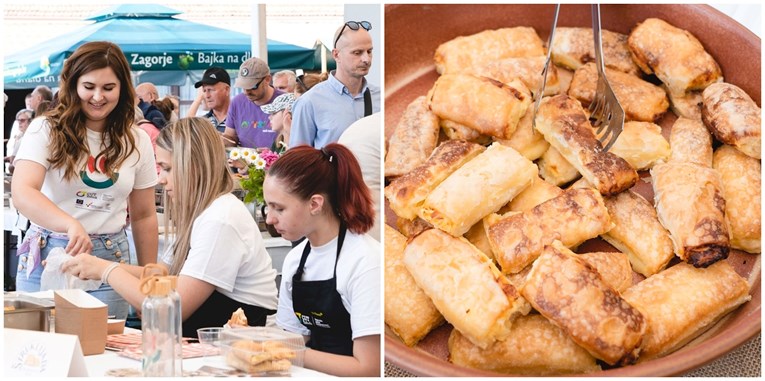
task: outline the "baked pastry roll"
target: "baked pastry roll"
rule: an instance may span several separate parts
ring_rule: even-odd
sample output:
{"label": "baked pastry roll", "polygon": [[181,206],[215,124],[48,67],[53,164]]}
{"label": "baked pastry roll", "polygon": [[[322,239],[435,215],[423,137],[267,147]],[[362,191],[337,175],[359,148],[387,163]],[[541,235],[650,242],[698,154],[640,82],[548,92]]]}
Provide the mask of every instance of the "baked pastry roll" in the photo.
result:
{"label": "baked pastry roll", "polygon": [[625,301],[616,290],[604,282],[602,276],[589,264],[565,247],[561,242],[556,240],[550,245],[546,245],[541,255],[534,263],[521,290],[523,297],[538,311],[567,333],[573,340],[595,357],[611,365],[627,365],[635,362],[640,351],[639,346],[646,330],[646,322],[641,313]]}
{"label": "baked pastry roll", "polygon": [[697,164],[708,168],[712,167],[713,152],[712,147],[712,137],[701,121],[683,118],[678,118],[673,125],[670,134],[670,142],[671,152],[669,162],[684,162]]}
{"label": "baked pastry roll", "polygon": [[404,263],[416,282],[429,297],[445,319],[477,346],[485,348],[494,342],[503,339],[509,335],[513,320],[519,315],[529,313],[529,307],[514,288],[487,257],[463,238],[457,238],[437,229],[431,229],[412,239],[404,252]]}
{"label": "baked pastry roll", "polygon": [[498,210],[529,185],[537,174],[537,166],[511,148],[495,143],[482,153],[459,168],[441,183],[427,196],[419,213],[420,217],[438,228],[455,236],[461,236],[485,216]]}
{"label": "baked pastry roll", "polygon": [[457,365],[502,373],[533,376],[544,376],[589,373],[601,370],[594,357],[568,337],[563,331],[542,315],[519,316],[514,322],[507,339],[495,342],[484,350],[476,346],[456,330],[452,331],[448,340],[449,361]]}
{"label": "baked pastry roll", "polygon": [[441,118],[453,121],[466,126],[482,134],[506,139],[511,137],[521,119],[531,103],[531,96],[529,90],[518,80],[506,84],[489,78],[463,74],[447,74],[439,77],[427,95],[429,108]]}
{"label": "baked pastry roll", "polygon": [[549,143],[544,139],[543,135],[533,128],[533,109],[531,106],[520,120],[516,130],[509,139],[493,139],[501,144],[511,147],[528,159],[533,161],[541,157],[546,152],[549,147]]}
{"label": "baked pastry roll", "polygon": [[578,256],[593,267],[600,275],[604,282],[615,290],[620,293],[632,286],[633,282],[633,273],[628,256],[620,252],[590,252],[588,253],[578,254]]}
{"label": "baked pastry roll", "polygon": [[413,346],[429,333],[432,329],[442,324],[445,320],[430,299],[418,286],[403,263],[403,256],[407,240],[404,236],[389,225],[385,225],[384,237],[385,241],[385,322],[401,339],[407,346]]}
{"label": "baked pastry roll", "polygon": [[558,150],[553,147],[549,147],[538,161],[539,175],[547,182],[556,186],[560,186],[568,183],[580,177],[579,170],[569,163]]}
{"label": "baked pastry roll", "polygon": [[248,326],[248,320],[245,313],[242,308],[239,308],[233,312],[230,318],[226,323],[231,327],[238,327],[236,326],[244,327]]}
{"label": "baked pastry roll", "polygon": [[710,86],[702,92],[703,101],[702,112],[702,119],[710,131],[716,138],[724,143],[735,147],[747,155],[757,159],[761,159],[761,110],[746,92],[734,85],[726,83],[717,83]]}
{"label": "baked pastry roll", "polygon": [[722,73],[719,66],[712,56],[707,53],[699,40],[689,32],[671,25],[663,20],[656,18],[649,18],[640,23],[633,29],[628,38],[628,45],[634,61],[645,74],[655,74],[666,85],[670,92],[680,94],[693,90],[701,90],[714,83],[722,80]]}
{"label": "baked pastry roll", "polygon": [[[543,78],[542,74],[546,60],[546,55],[531,57],[507,58],[499,60],[490,60],[475,67],[470,70],[473,75],[488,77],[506,83],[510,83],[516,79],[521,80],[526,87],[531,90],[533,95],[542,86]],[[557,69],[554,65],[550,65],[548,71],[547,80],[545,84],[544,95],[551,95],[560,93]]]}
{"label": "baked pastry roll", "polygon": [[675,94],[669,91],[665,84],[660,85],[665,90],[670,101],[670,109],[675,113],[677,117],[681,117],[694,120],[701,120],[702,118],[701,114],[702,104],[702,91],[691,91],[680,94]]}
{"label": "baked pastry roll", "polygon": [[[568,27],[557,27],[552,45],[552,59],[555,64],[574,70],[590,62],[595,62],[594,41],[592,28]],[[632,59],[627,43],[627,35],[606,30],[601,30],[603,59],[606,67],[636,76],[641,72]]]}
{"label": "baked pastry roll", "polygon": [[580,103],[576,100],[566,95],[559,95],[543,99],[537,113],[536,120],[536,127],[544,136],[547,141],[597,189],[604,195],[616,194],[633,186],[638,178],[636,170],[623,159],[610,152],[603,152],[601,144],[596,137]]}
{"label": "baked pastry roll", "polygon": [[468,71],[473,67],[489,62],[514,57],[529,57],[544,56],[545,52],[542,41],[533,28],[529,27],[515,27],[511,28],[502,28],[494,30],[487,30],[471,35],[457,37],[440,45],[436,50],[434,57],[436,69],[439,74],[445,74]]}
{"label": "baked pastry roll", "polygon": [[396,227],[401,234],[408,238],[414,237],[424,231],[433,228],[433,226],[427,222],[418,217],[416,217],[412,220],[400,217],[396,219]]}
{"label": "baked pastry roll", "polygon": [[466,239],[473,245],[488,257],[489,259],[494,260],[493,252],[491,251],[491,247],[487,237],[486,232],[483,221],[482,219],[475,224],[464,234],[464,238]]}
{"label": "baked pastry roll", "polygon": [[603,198],[614,226],[611,230],[601,235],[603,239],[628,256],[633,269],[637,272],[647,277],[657,273],[665,268],[674,255],[672,243],[669,233],[659,221],[656,211],[652,204],[630,189],[617,195]]}
{"label": "baked pastry roll", "polygon": [[485,220],[488,238],[497,261],[504,273],[517,273],[537,259],[545,246],[556,240],[561,240],[565,246],[572,247],[611,229],[612,225],[601,195],[593,188],[568,189],[559,196],[542,203],[529,210],[500,217],[495,215],[487,216]]}
{"label": "baked pastry roll", "polygon": [[752,253],[761,253],[761,165],[760,161],[750,157],[730,146],[724,144],[714,152],[713,168],[720,174],[722,180],[723,192],[725,199],[725,215],[730,227],[731,239],[730,243],[732,247]]}
{"label": "baked pastry roll", "polygon": [[[537,175],[530,185],[520,193],[507,204],[507,211],[519,211],[520,212],[529,210],[542,203],[558,196],[564,193],[562,189],[545,181]],[[507,212],[501,209],[500,213]]]}
{"label": "baked pastry roll", "polygon": [[640,282],[623,293],[623,298],[630,304],[641,311],[647,322],[648,328],[641,347],[640,361],[648,360],[668,354],[678,349],[707,329],[723,316],[751,298],[747,281],[736,273],[727,261],[723,260],[701,270],[685,263],[680,263]]}
{"label": "baked pastry roll", "polygon": [[656,208],[660,223],[670,232],[675,254],[683,260],[697,267],[706,267],[728,256],[730,244],[728,223],[725,218],[726,201],[723,196],[722,180],[716,170],[691,163],[663,163],[655,166],[650,170],[652,181]]}
{"label": "baked pastry roll", "polygon": [[418,166],[424,163],[436,147],[439,133],[439,118],[428,109],[425,96],[420,96],[409,104],[401,117],[393,134],[390,139],[384,165],[386,177],[400,176],[411,171]]}
{"label": "baked pastry roll", "polygon": [[[606,67],[606,74],[609,82],[625,113],[625,119],[650,122],[655,122],[666,112],[669,106],[669,101],[665,92],[660,87],[643,80],[636,76]],[[582,66],[575,71],[572,81],[567,93],[578,100],[586,107],[590,105],[595,97],[597,88],[598,75],[595,63],[589,63]]]}
{"label": "baked pastry roll", "polygon": [[412,220],[416,217],[422,203],[430,192],[453,172],[480,153],[484,151],[484,147],[473,143],[457,140],[451,140],[443,143],[437,147],[425,163],[408,173],[393,180],[384,190],[385,195],[389,202],[390,208],[400,217]]}
{"label": "baked pastry roll", "polygon": [[482,145],[486,145],[490,144],[492,140],[491,136],[484,135],[473,129],[462,124],[449,120],[442,119],[439,124],[447,138],[453,140],[464,140]]}
{"label": "baked pastry roll", "polygon": [[622,132],[618,137],[616,141],[609,151],[625,160],[633,167],[637,170],[643,170],[648,169],[659,162],[666,161],[671,154],[670,143],[663,137],[661,127],[651,122],[647,122],[629,121],[624,124]]}

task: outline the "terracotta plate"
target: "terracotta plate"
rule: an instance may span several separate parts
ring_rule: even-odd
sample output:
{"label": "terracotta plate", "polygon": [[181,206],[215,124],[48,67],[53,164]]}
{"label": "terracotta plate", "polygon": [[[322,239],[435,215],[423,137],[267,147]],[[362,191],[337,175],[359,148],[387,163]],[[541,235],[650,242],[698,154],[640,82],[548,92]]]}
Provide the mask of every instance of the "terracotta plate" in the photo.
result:
{"label": "terracotta plate", "polygon": [[[418,96],[425,95],[438,76],[433,63],[433,55],[438,45],[455,37],[477,33],[483,30],[515,26],[532,26],[546,43],[553,14],[553,5],[408,5],[398,4],[385,6],[385,116],[386,138],[390,136],[406,106]],[[719,11],[705,5],[612,5],[601,5],[602,27],[606,29],[627,34],[634,25],[649,17],[661,18],[678,27],[691,31],[720,64],[726,81],[742,88],[760,105],[761,99],[761,41],[757,36]],[[728,260],[752,285],[752,300],[725,317],[709,330],[679,350],[665,357],[630,366],[602,371],[596,374],[606,376],[664,376],[680,374],[702,365],[730,351],[755,335],[761,328],[760,256],[733,250]],[[390,330],[386,330],[385,351],[386,360],[417,375],[428,376],[491,376],[500,374],[454,366],[446,360],[448,353],[446,342],[452,328],[448,324],[433,331],[414,348],[407,347]],[[561,5],[558,26],[590,26],[590,5]],[[584,243],[577,251],[582,252],[601,250],[617,251],[599,238]],[[634,189],[649,200],[654,200],[650,184],[640,180]],[[669,112],[660,122],[666,138],[676,117]],[[395,216],[386,205],[386,222],[395,227]],[[643,178],[649,175],[641,172]]]}

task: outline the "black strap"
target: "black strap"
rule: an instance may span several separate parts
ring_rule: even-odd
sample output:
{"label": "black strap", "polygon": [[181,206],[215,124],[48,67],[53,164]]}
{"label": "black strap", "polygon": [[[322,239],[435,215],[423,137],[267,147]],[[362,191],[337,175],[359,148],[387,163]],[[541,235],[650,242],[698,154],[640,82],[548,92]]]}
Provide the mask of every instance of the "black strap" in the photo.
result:
{"label": "black strap", "polygon": [[[311,242],[306,242],[301,258],[300,262],[295,274],[293,275],[293,279],[298,280],[302,280],[302,276],[304,271],[304,266],[311,248]],[[339,259],[339,257],[343,244],[346,233],[346,228],[344,222],[340,221],[340,225],[338,239],[336,254],[336,260],[333,274],[333,278],[337,277],[336,276],[337,263]]]}
{"label": "black strap", "polygon": [[367,87],[364,93],[365,111],[365,116],[367,116],[371,115],[373,110],[371,97],[371,93],[369,87]]}

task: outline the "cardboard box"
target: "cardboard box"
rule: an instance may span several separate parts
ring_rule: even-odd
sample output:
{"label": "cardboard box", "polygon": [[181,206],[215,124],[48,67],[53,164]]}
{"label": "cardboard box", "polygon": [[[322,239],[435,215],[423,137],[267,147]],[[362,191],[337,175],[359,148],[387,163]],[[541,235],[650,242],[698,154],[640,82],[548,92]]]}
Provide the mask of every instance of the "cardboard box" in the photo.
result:
{"label": "cardboard box", "polygon": [[80,289],[68,289],[54,291],[55,312],[55,332],[77,335],[79,339],[84,355],[101,354],[105,350],[107,331],[108,309],[107,305]]}

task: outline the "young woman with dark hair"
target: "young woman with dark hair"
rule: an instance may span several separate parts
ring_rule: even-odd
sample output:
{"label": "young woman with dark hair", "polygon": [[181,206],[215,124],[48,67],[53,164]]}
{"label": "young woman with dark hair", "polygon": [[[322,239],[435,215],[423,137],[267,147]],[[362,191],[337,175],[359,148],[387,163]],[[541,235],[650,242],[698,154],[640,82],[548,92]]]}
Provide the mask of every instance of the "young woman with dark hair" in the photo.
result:
{"label": "young woman with dark hair", "polygon": [[367,233],[374,224],[374,210],[370,193],[363,180],[360,167],[352,152],[340,144],[332,143],[321,149],[304,146],[291,148],[270,167],[264,182],[264,194],[269,210],[266,223],[273,224],[283,238],[294,241],[302,237],[308,238],[291,250],[284,261],[276,323],[285,330],[304,334],[309,348],[305,356],[305,367],[340,376],[380,376],[381,299],[381,245]]}

